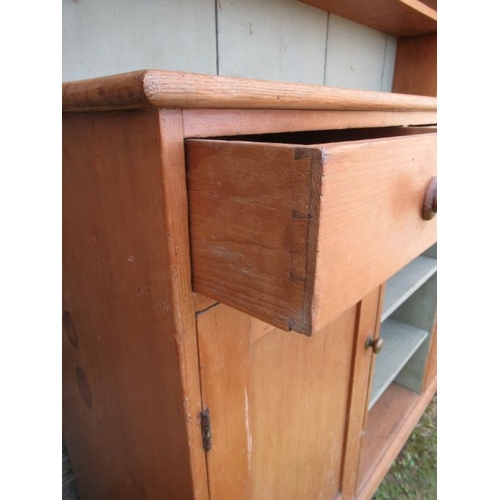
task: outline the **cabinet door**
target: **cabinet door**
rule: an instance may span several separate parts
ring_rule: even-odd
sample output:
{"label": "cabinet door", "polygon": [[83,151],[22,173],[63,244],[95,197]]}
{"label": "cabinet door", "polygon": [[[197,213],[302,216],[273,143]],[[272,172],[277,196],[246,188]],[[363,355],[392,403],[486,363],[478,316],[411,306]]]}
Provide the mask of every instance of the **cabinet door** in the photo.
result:
{"label": "cabinet door", "polygon": [[[312,337],[280,330],[227,306],[217,305],[197,316],[203,403],[210,413],[211,449],[207,453],[210,493],[212,500],[252,499],[295,500],[327,498],[331,499],[341,492],[346,457],[358,455],[346,449],[348,431],[347,416],[357,410],[362,421],[365,411],[367,380],[353,380],[353,358],[360,342],[364,345],[367,335],[373,334],[376,324],[379,292],[379,288],[365,299],[342,314],[339,318]],[[365,393],[363,407],[359,405],[360,393]],[[352,394],[356,394],[357,407],[353,407]],[[359,440],[351,439],[351,446],[359,446]],[[368,352],[366,359],[369,365],[371,356]]]}

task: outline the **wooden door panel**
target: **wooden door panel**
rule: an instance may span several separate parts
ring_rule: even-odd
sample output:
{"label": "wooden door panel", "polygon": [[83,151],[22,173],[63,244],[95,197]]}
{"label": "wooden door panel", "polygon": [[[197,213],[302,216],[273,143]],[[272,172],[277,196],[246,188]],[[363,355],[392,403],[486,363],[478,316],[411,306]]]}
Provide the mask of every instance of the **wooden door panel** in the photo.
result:
{"label": "wooden door panel", "polygon": [[[270,499],[277,500],[332,499],[341,490],[342,466],[345,454],[346,427],[355,339],[359,331],[361,303],[343,312],[339,318],[312,337],[284,332],[225,305],[220,304],[199,315],[197,319],[203,404],[210,409],[212,447],[207,456],[211,500],[251,500]],[[370,301],[375,322],[378,301]]]}

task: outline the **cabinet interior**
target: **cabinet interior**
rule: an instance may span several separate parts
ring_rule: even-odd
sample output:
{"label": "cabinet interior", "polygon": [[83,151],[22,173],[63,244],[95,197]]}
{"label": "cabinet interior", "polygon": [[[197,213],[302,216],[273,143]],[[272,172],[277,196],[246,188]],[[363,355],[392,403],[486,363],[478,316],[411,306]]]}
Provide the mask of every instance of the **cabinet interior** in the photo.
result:
{"label": "cabinet interior", "polygon": [[393,276],[387,280],[382,308],[380,335],[384,340],[384,346],[381,352],[375,356],[375,366],[372,374],[365,433],[361,449],[357,486],[358,491],[365,488],[368,480],[393,444],[393,435],[411,432],[408,426],[415,408],[419,405],[419,395],[424,391],[424,380],[432,338],[435,333],[434,325],[437,303],[437,243],[428,249]]}
{"label": "cabinet interior", "polygon": [[384,341],[384,348],[375,358],[375,364],[372,380],[369,402],[369,410],[373,407],[391,383],[396,383],[418,394],[421,392],[436,310],[437,296],[437,246],[433,245],[387,281],[381,317],[380,335]]}

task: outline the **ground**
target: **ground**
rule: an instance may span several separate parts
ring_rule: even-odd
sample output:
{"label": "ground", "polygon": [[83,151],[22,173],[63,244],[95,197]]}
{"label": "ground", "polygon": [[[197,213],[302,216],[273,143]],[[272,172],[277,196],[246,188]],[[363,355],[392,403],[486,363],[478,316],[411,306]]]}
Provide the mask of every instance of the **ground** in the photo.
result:
{"label": "ground", "polygon": [[402,450],[393,464],[389,472],[377,491],[372,500],[437,500],[437,394],[431,402]]}

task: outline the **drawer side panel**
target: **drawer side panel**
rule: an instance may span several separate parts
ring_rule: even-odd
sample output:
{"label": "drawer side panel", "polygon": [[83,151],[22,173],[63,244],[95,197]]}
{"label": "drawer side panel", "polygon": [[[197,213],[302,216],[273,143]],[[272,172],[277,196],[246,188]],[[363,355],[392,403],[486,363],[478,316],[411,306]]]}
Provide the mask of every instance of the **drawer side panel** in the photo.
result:
{"label": "drawer side panel", "polygon": [[317,173],[321,160],[318,150],[312,147],[299,147],[284,145],[202,140],[190,140],[186,142],[190,220],[190,231],[194,290],[255,316],[282,329],[303,332],[310,330],[310,313],[315,261],[307,258],[317,242],[317,224],[310,224],[317,210],[318,196],[310,193],[319,193],[320,177]]}

